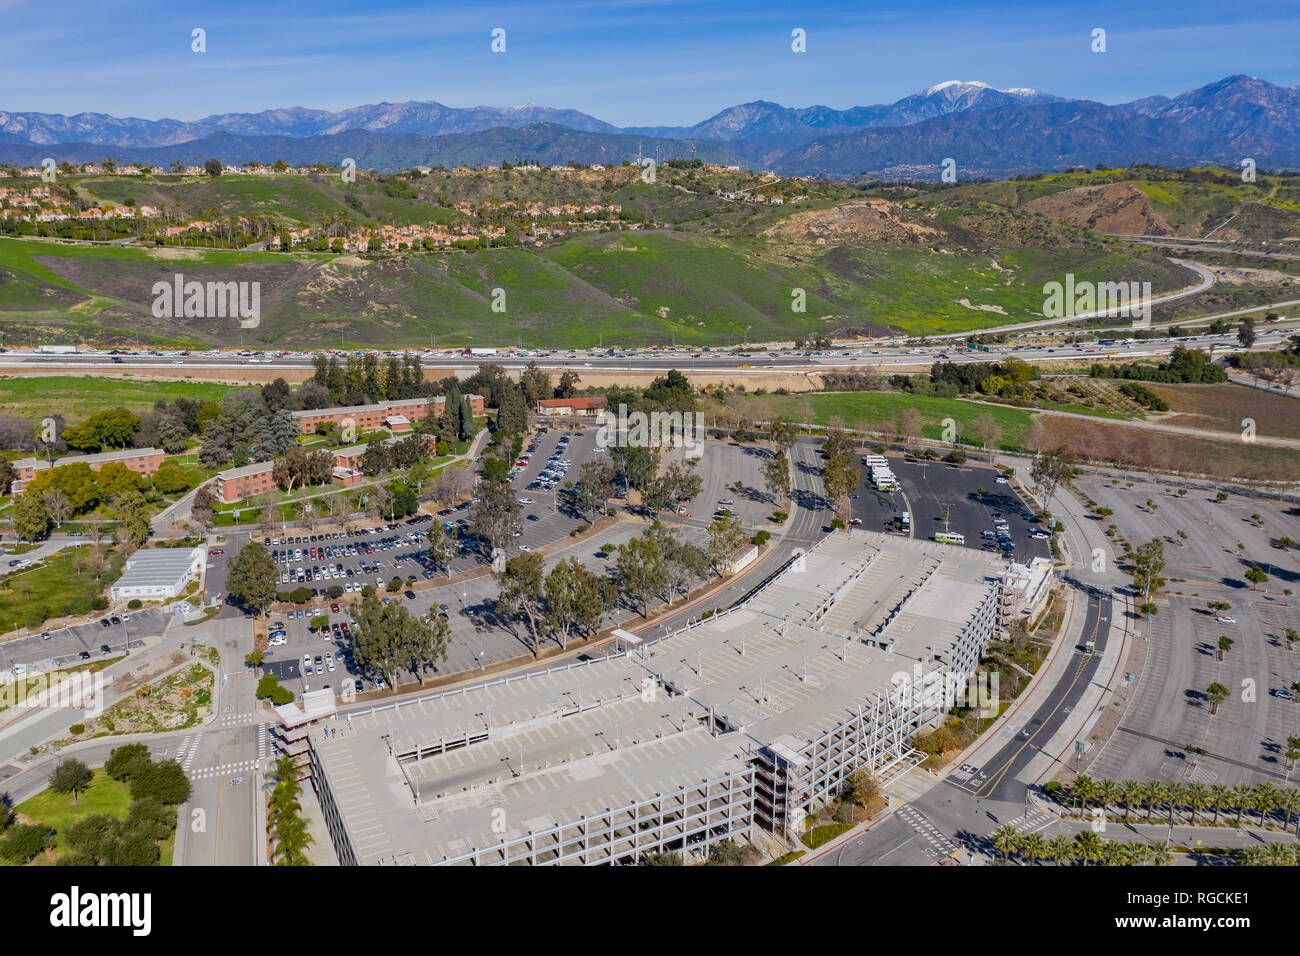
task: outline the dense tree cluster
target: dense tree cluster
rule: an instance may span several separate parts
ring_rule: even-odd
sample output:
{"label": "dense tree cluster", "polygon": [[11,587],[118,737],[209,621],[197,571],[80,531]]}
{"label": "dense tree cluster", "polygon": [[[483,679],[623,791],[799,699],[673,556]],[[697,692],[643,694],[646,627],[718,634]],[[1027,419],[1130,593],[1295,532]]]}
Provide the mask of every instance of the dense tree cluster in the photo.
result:
{"label": "dense tree cluster", "polygon": [[[58,832],[64,852],[58,863],[76,866],[155,866],[161,859],[160,844],[176,833],[178,804],[189,798],[191,785],[184,771],[175,760],[153,761],[146,744],[128,744],[113,749],[104,767],[107,776],[129,785],[131,800],[125,820],[106,814],[88,814]],[[6,808],[1,824],[0,855],[15,863],[27,863],[54,843],[54,830],[43,823],[11,827],[12,815]],[[80,759],[61,760],[50,776],[50,786],[56,792],[70,794],[74,800],[92,784],[93,773]]]}
{"label": "dense tree cluster", "polygon": [[1095,364],[1090,367],[1089,376],[1096,378],[1109,378],[1132,379],[1165,383],[1191,383],[1214,384],[1227,381],[1227,374],[1223,368],[1212,363],[1205,352],[1177,345],[1172,352],[1169,361],[1156,363],[1138,362],[1114,365]]}

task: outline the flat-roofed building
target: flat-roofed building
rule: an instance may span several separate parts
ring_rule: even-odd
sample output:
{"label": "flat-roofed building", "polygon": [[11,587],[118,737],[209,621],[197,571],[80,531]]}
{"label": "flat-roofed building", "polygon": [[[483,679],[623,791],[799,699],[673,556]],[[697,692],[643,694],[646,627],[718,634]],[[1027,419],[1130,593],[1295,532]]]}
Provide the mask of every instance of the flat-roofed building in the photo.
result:
{"label": "flat-roofed building", "polygon": [[333,451],[335,466],[353,469],[359,468],[359,463],[370,446],[366,444],[358,444]]}
{"label": "flat-roofed building", "polygon": [[92,471],[100,471],[105,464],[116,462],[139,474],[148,477],[154,475],[165,459],[165,451],[150,447],[137,449],[127,449],[93,454],[68,456],[54,461],[52,465],[48,460],[31,457],[17,460],[13,463],[14,475],[12,490],[14,494],[21,493],[32,479],[41,471],[80,463],[88,465]]}
{"label": "flat-roofed building", "polygon": [[549,416],[587,417],[594,417],[607,408],[607,401],[604,396],[594,396],[592,397],[578,397],[563,399],[543,399],[538,401],[535,410],[538,414]]}
{"label": "flat-roofed building", "polygon": [[234,503],[265,492],[278,489],[273,477],[273,462],[265,461],[221,471],[216,477],[216,495],[224,503]]}
{"label": "flat-roofed building", "polygon": [[808,810],[836,795],[859,767],[886,779],[924,759],[909,741],[948,710],[947,693],[972,672],[996,626],[1005,563],[982,552],[862,531],[845,531],[827,537],[740,605],[660,639],[617,638],[608,657],[546,669],[341,715],[311,727],[306,736],[311,775],[340,862],[363,864],[636,864],[652,853],[704,854],[717,840],[747,836],[756,827],[795,834]]}
{"label": "flat-roofed building", "polygon": [[332,469],[331,476],[332,483],[343,487],[355,487],[362,483],[364,476],[362,472],[356,469],[337,466]]}
{"label": "flat-roofed building", "polygon": [[110,597],[116,601],[128,601],[134,599],[145,601],[162,601],[179,596],[190,582],[201,580],[206,558],[206,547],[191,548],[159,548],[138,550],[127,560],[123,574],[110,588]]}
{"label": "flat-roofed building", "polygon": [[[387,420],[391,417],[404,419],[408,431],[412,422],[421,421],[431,414],[435,417],[441,417],[445,408],[446,398],[438,395],[432,399],[424,397],[381,402],[376,404],[296,411],[292,413],[302,435],[313,434],[319,425],[330,424],[340,427],[350,424],[358,435],[364,432],[388,427]],[[484,412],[484,398],[476,394],[463,396],[468,399],[474,416],[481,416]]]}

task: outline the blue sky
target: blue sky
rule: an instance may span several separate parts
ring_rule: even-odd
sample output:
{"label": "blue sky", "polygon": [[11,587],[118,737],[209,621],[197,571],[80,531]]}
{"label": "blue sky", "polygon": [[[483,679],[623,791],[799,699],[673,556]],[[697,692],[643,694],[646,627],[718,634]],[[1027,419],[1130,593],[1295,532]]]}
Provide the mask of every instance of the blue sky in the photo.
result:
{"label": "blue sky", "polygon": [[[298,105],[332,110],[380,101],[435,100],[451,106],[537,104],[578,109],[617,125],[691,125],[730,105],[763,98],[794,107],[821,104],[839,108],[889,102],[945,79],[974,80],[1114,103],[1158,93],[1173,95],[1232,73],[1247,73],[1281,85],[1300,85],[1300,0],[1154,3],[984,3],[870,2],[810,4],[681,0],[456,4],[324,0],[209,4],[148,0],[126,4],[0,0],[0,110],[191,118]],[[1090,33],[1097,27],[1107,30],[1107,53],[1090,52]],[[207,53],[190,52],[192,28],[207,30]],[[807,53],[790,52],[792,28],[807,32]],[[506,29],[506,53],[492,54],[490,31]]]}

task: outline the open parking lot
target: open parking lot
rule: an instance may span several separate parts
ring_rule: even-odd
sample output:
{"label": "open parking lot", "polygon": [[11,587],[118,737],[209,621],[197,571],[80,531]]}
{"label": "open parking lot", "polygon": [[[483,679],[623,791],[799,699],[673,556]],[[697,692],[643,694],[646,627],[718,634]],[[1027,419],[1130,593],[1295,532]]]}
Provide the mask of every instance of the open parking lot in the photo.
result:
{"label": "open parking lot", "polygon": [[[888,463],[898,482],[898,490],[882,493],[871,483],[869,471],[865,465],[857,499],[853,500],[853,517],[867,529],[881,531],[900,530],[902,512],[909,512],[913,536],[931,540],[940,532],[954,532],[964,536],[964,546],[999,552],[995,521],[1002,520],[1014,550],[1003,553],[1022,563],[1038,556],[1050,557],[1050,540],[1031,537],[1041,526],[1026,519],[1028,509],[1009,483],[998,483],[999,472],[989,466],[968,464],[956,466],[940,462],[889,456]],[[994,536],[984,538],[985,531]]]}
{"label": "open parking lot", "polygon": [[[122,653],[125,648],[142,646],[142,637],[161,634],[167,623],[167,615],[159,609],[147,609],[124,614],[107,616],[85,624],[42,631],[0,644],[0,668],[11,673],[44,671]],[[111,649],[106,655],[102,649],[105,644]],[[108,621],[107,627],[100,621]]]}
{"label": "open parking lot", "polygon": [[[761,469],[770,454],[770,447],[712,439],[705,442],[696,470],[703,480],[702,489],[698,497],[685,506],[684,516],[709,522],[720,509],[730,511],[747,528],[771,527],[770,516],[777,506],[767,492]],[[685,460],[685,449],[672,449],[666,455],[667,460]]]}
{"label": "open parking lot", "polygon": [[[1156,539],[1164,542],[1166,584],[1154,619],[1136,624],[1147,637],[1139,678],[1131,693],[1122,720],[1089,771],[1095,776],[1194,780],[1203,783],[1257,782],[1267,776],[1277,782],[1287,779],[1286,738],[1300,735],[1300,705],[1278,694],[1300,678],[1300,648],[1287,649],[1286,627],[1300,629],[1300,618],[1286,589],[1294,590],[1300,571],[1294,550],[1280,547],[1280,538],[1295,534],[1293,503],[1231,495],[1219,503],[1213,491],[1192,488],[1182,495],[1167,483],[1090,477],[1076,484],[1081,493],[1114,512],[1113,521],[1134,548]],[[1212,716],[1206,689],[1216,682],[1232,692]],[[1270,579],[1253,590],[1243,576],[1250,565],[1262,566]],[[1234,642],[1219,660],[1218,645],[1222,635]],[[1208,607],[1208,602],[1227,602],[1227,611]],[[1189,745],[1206,751],[1202,755],[1186,750]]]}

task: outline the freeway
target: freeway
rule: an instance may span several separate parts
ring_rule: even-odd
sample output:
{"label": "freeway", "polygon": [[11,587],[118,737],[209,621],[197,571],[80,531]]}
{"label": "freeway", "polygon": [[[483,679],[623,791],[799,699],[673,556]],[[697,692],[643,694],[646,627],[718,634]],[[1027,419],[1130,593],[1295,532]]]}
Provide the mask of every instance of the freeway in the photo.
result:
{"label": "freeway", "polygon": [[[895,371],[928,367],[937,360],[959,363],[996,361],[1012,356],[1036,363],[1092,361],[1109,357],[1132,359],[1167,356],[1175,346],[1239,350],[1235,332],[1224,334],[1138,340],[1104,346],[1096,343],[1012,344],[991,347],[986,353],[953,343],[905,348],[867,342],[848,347],[813,351],[751,349],[745,352],[647,350],[610,356],[563,350],[527,350],[490,356],[467,357],[448,350],[417,352],[425,369],[466,376],[491,363],[516,371],[533,362],[547,372],[573,371],[586,375],[617,372],[663,374],[673,368],[686,373],[740,372],[747,376],[820,372],[835,369]],[[0,368],[22,373],[134,372],[166,369],[190,377],[263,371],[304,375],[312,370],[312,353],[289,353],[252,359],[235,354],[166,352],[112,356],[105,353],[43,354],[30,350],[10,350],[0,355]],[[1257,328],[1256,350],[1282,344],[1295,330],[1277,323]],[[1117,336],[1125,330],[1117,328],[1110,333]],[[1274,304],[1280,308],[1297,300]]]}

